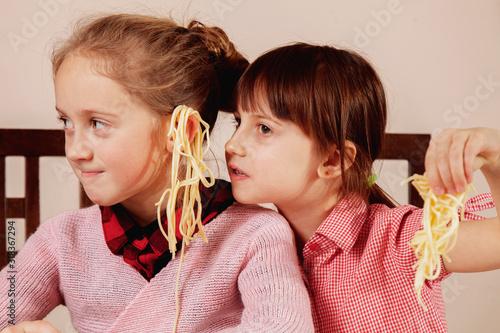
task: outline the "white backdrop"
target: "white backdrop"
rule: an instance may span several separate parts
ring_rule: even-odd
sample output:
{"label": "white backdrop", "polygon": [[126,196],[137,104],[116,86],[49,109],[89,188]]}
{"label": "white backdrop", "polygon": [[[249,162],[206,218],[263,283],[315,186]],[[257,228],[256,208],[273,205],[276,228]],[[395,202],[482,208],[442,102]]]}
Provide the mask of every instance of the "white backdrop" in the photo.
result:
{"label": "white backdrop", "polygon": [[[0,61],[1,71],[0,128],[58,128],[48,57],[52,40],[67,33],[70,22],[86,14],[114,11],[171,14],[180,21],[186,22],[192,18],[222,27],[241,51],[251,60],[269,48],[296,41],[323,43],[354,48],[366,56],[377,68],[387,88],[390,111],[388,132],[436,133],[447,127],[489,126],[499,128],[500,114],[497,110],[500,101],[500,0],[469,0],[373,0],[369,1],[311,0],[306,1],[292,0],[271,1],[257,0],[146,0],[142,1],[108,0],[20,0],[0,2]],[[450,332],[497,332],[500,321],[498,314],[500,307],[500,271],[476,274],[455,274],[443,284],[446,313]],[[42,166],[42,220],[77,205],[76,181],[64,159],[44,159]],[[16,173],[23,161],[13,158],[8,161],[8,195],[15,196],[22,191],[22,175]],[[394,165],[391,171],[383,171],[379,181],[391,192],[399,192],[395,178],[404,178],[399,165]],[[231,131],[222,121],[215,135],[217,158],[223,158],[222,148]],[[69,333],[72,329],[63,310],[49,316],[61,331]],[[489,191],[479,173],[475,185],[479,192]]]}

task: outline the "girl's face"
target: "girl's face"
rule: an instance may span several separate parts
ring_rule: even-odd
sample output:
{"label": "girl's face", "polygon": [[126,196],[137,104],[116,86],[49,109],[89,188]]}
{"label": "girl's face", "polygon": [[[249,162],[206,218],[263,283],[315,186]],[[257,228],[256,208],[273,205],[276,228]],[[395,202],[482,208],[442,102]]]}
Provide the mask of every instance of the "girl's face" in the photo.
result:
{"label": "girl's face", "polygon": [[232,137],[226,144],[226,159],[232,184],[233,193],[236,199],[243,203],[273,203],[283,213],[291,209],[297,209],[317,202],[318,196],[324,193],[324,183],[320,178],[317,172],[322,160],[315,147],[314,142],[296,125],[289,121],[280,120],[273,115],[268,107],[263,107],[256,113],[242,112],[239,108],[235,115],[238,125],[236,130]]}
{"label": "girl's face", "polygon": [[[164,169],[161,162],[164,155],[153,137],[153,129],[158,117],[144,107],[133,102],[123,87],[114,81],[99,74],[91,68],[92,62],[87,58],[76,55],[72,55],[65,59],[55,77],[56,109],[64,125],[66,143],[65,147],[67,159],[91,200],[97,204],[107,206],[120,203],[137,218],[141,218],[147,212],[155,211],[154,203],[158,200],[166,183],[160,180],[160,169]],[[154,212],[143,218],[154,218]]]}

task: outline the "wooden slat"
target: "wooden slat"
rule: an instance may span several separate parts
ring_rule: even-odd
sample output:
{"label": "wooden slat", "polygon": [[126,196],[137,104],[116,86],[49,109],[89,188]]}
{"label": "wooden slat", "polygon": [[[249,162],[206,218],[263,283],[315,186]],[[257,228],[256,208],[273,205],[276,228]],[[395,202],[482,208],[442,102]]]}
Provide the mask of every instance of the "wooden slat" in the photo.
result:
{"label": "wooden slat", "polygon": [[26,238],[28,238],[37,228],[40,222],[39,181],[39,157],[26,157],[26,184],[25,182],[26,208],[25,212],[26,220]]}
{"label": "wooden slat", "polygon": [[[409,164],[408,173],[408,177],[416,173],[421,174],[425,173],[425,156],[431,137],[429,134],[407,134],[387,133],[385,137],[385,148],[381,155],[381,159],[386,159],[407,160]],[[413,186],[409,185],[408,187],[409,203],[418,207],[423,207],[423,200]]]}
{"label": "wooden slat", "polygon": [[385,137],[385,148],[382,154],[384,159],[405,159],[409,160],[411,165],[419,167],[424,167],[425,157],[425,153],[428,147],[430,139],[430,134],[407,134],[387,133]]}
{"label": "wooden slat", "polygon": [[0,132],[0,155],[7,156],[65,156],[64,147],[64,132],[61,130],[45,130],[23,129],[2,129]]}
{"label": "wooden slat", "polygon": [[26,217],[25,213],[26,207],[25,202],[25,198],[6,198],[6,218],[24,218]]}

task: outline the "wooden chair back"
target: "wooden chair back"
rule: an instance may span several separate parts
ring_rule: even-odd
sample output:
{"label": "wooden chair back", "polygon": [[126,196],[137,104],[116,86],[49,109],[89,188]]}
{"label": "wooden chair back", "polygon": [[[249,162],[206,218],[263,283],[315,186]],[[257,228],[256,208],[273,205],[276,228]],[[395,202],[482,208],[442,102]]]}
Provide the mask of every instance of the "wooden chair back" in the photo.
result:
{"label": "wooden chair back", "polygon": [[[0,216],[1,220],[0,227],[0,267],[4,267],[8,259],[6,248],[8,237],[8,233],[6,229],[6,220],[16,218],[24,218],[26,227],[26,238],[34,232],[40,223],[40,194],[39,171],[39,159],[43,156],[65,156],[64,132],[60,130],[16,129],[0,129]],[[7,156],[23,156],[25,159],[25,195],[21,198],[6,198],[6,178],[5,161]],[[93,204],[80,186],[80,207],[86,207]]]}
{"label": "wooden chair back", "polygon": [[[431,137],[429,134],[409,134],[387,133],[385,139],[385,148],[382,153],[381,159],[388,160],[406,160],[408,163],[408,177],[416,173],[421,174],[425,173],[425,155],[428,148]],[[423,200],[416,189],[408,183],[408,193],[409,203],[418,207],[423,207]]]}
{"label": "wooden chair back", "polygon": [[[64,156],[64,132],[60,130],[16,129],[0,129],[0,218],[4,221],[0,225],[0,267],[4,267],[8,260],[8,254],[6,250],[7,237],[6,222],[9,218],[24,218],[26,222],[26,238],[34,232],[40,223],[40,196],[39,173],[39,158],[43,156]],[[408,177],[415,173],[424,174],[424,158],[431,136],[427,134],[404,134],[388,133],[386,137],[386,146],[382,154],[381,159],[400,160],[408,160]],[[7,156],[25,156],[25,198],[7,198],[5,190],[6,185],[5,172],[5,160]],[[423,202],[418,193],[412,186],[408,185],[409,203],[421,207]],[[93,204],[80,186],[80,207],[86,207]]]}

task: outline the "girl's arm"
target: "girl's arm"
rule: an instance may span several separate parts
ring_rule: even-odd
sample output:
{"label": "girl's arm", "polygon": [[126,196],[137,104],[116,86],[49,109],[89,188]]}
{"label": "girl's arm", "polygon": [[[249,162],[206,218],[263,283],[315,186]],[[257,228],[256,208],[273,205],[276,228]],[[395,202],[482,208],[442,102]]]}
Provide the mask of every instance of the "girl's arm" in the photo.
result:
{"label": "girl's arm", "polygon": [[0,329],[26,321],[41,319],[47,315],[53,308],[62,303],[62,297],[59,291],[59,282],[56,238],[52,231],[53,223],[49,220],[42,223],[36,232],[31,236],[18,254],[0,273]]}
{"label": "girl's arm", "polygon": [[426,171],[429,182],[435,193],[439,195],[445,192],[452,194],[463,192],[467,184],[473,183],[473,171],[480,169],[488,183],[496,205],[497,217],[489,219],[474,221],[468,221],[460,224],[456,246],[448,254],[452,262],[443,261],[447,270],[453,272],[475,272],[496,269],[500,268],[500,131],[488,128],[473,128],[471,129],[446,129],[430,142],[425,163]]}
{"label": "girl's arm", "polygon": [[292,231],[285,220],[279,222],[271,221],[269,226],[261,229],[254,238],[252,246],[247,255],[247,261],[238,278],[238,283],[244,307],[241,323],[236,329],[232,328],[230,332],[315,332],[312,317],[311,304],[305,283],[302,277]]}

